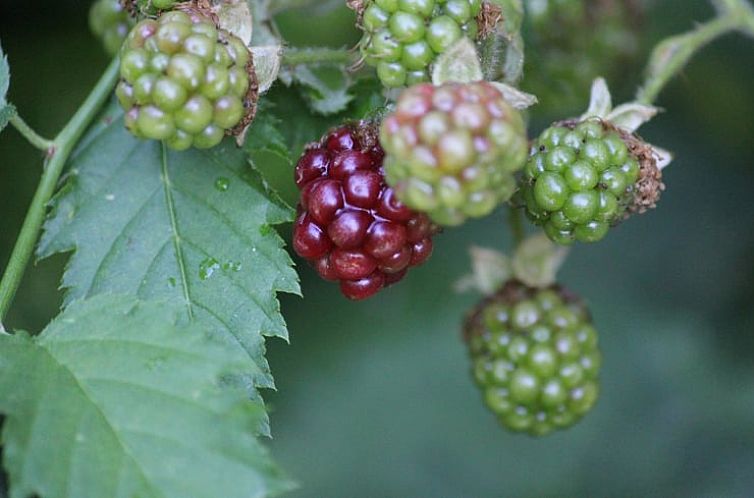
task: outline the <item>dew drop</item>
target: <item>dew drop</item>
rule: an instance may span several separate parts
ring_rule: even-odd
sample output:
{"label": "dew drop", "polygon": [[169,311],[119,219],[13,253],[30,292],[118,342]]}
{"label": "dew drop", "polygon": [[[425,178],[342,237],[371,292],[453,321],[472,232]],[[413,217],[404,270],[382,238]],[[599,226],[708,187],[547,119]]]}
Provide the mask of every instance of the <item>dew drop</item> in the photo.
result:
{"label": "dew drop", "polygon": [[215,272],[221,268],[221,267],[217,260],[213,258],[207,258],[201,262],[199,268],[199,278],[202,280],[206,280],[211,277],[212,277]]}
{"label": "dew drop", "polygon": [[230,181],[228,178],[224,177],[218,177],[215,181],[215,188],[219,191],[224,192],[228,190],[229,189]]}
{"label": "dew drop", "polygon": [[169,277],[168,280],[168,285],[172,288],[174,288],[175,287],[177,283],[175,278],[173,277]]}

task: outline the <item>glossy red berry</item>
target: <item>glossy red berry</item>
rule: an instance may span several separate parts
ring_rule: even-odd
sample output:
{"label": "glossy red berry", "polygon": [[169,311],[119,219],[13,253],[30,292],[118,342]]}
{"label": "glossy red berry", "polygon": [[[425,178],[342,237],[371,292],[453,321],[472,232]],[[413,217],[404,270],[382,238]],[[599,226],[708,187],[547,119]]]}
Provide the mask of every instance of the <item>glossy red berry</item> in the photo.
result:
{"label": "glossy red berry", "polygon": [[432,253],[432,237],[436,229],[427,216],[408,209],[397,197],[393,189],[386,184],[383,171],[384,154],[379,142],[377,124],[361,122],[339,128],[328,133],[320,142],[311,144],[300,158],[295,171],[295,181],[301,193],[298,209],[299,215],[294,228],[293,247],[297,254],[310,262],[323,279],[340,282],[341,291],[348,298],[358,300],[372,296],[383,288],[401,280],[409,268],[424,263]]}

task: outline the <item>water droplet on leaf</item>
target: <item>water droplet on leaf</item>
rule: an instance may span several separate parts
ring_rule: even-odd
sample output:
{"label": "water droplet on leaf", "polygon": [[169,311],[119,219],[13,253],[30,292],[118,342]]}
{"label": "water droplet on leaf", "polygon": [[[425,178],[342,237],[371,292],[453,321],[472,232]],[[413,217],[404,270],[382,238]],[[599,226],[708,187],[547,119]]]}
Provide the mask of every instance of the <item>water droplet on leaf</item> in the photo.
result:
{"label": "water droplet on leaf", "polygon": [[211,277],[215,272],[221,268],[221,267],[217,260],[213,258],[207,258],[201,262],[199,268],[199,278],[202,280],[206,280]]}
{"label": "water droplet on leaf", "polygon": [[224,192],[228,190],[229,189],[230,181],[228,178],[224,177],[218,177],[215,182],[215,188],[219,191]]}

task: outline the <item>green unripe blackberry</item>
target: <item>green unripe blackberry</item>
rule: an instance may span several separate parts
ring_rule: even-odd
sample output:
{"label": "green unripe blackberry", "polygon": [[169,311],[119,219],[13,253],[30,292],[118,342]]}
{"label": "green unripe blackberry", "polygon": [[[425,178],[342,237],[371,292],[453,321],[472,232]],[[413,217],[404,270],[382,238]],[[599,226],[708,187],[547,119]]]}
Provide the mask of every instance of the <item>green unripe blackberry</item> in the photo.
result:
{"label": "green unripe blackberry", "polygon": [[431,65],[436,58],[464,36],[474,41],[480,36],[478,20],[484,16],[483,0],[352,0],[348,3],[359,13],[360,25],[364,32],[364,36],[360,44],[361,52],[366,62],[377,69],[378,78],[388,87],[400,87],[429,81]]}
{"label": "green unripe blackberry", "polygon": [[138,23],[130,33],[121,51],[121,80],[116,90],[120,102],[126,111],[125,124],[136,137],[165,141],[168,146],[178,151],[192,147],[209,148],[218,144],[226,134],[237,134],[251,121],[256,108],[257,86],[251,53],[241,40],[216,26],[209,17],[196,10],[187,9],[163,14],[155,20],[147,19]]}
{"label": "green unripe blackberry", "polygon": [[567,245],[577,240],[581,242],[595,242],[601,240],[613,226],[634,213],[641,213],[655,206],[664,187],[656,159],[651,148],[637,137],[615,127],[607,122],[594,119],[581,122],[572,121],[557,123],[543,132],[533,145],[531,155],[523,171],[520,196],[525,206],[528,217],[536,224],[542,226],[548,237],[556,243]]}
{"label": "green unripe blackberry", "polygon": [[540,105],[537,109],[559,114],[575,111],[587,100],[592,81],[601,75],[612,82],[624,82],[630,86],[634,83],[624,76],[632,71],[626,69],[636,64],[640,50],[641,29],[643,13],[642,3],[635,0],[524,0],[526,11],[524,30],[527,53],[523,88],[539,97]]}
{"label": "green unripe blackberry", "polygon": [[509,104],[495,86],[485,81],[468,84],[449,83],[439,86],[420,84],[405,90],[398,99],[394,113],[384,119],[381,129],[381,142],[386,152],[385,172],[388,183],[394,187],[399,198],[412,209],[427,213],[436,223],[444,225],[458,225],[468,218],[485,216],[501,203],[507,201],[515,191],[514,172],[520,169],[526,160],[528,145],[524,123],[520,113]]}
{"label": "green unripe blackberry", "polygon": [[464,326],[464,335],[471,357],[473,378],[480,389],[486,404],[503,426],[512,431],[542,436],[554,430],[568,428],[581,419],[595,405],[599,390],[598,378],[601,362],[597,333],[583,304],[572,294],[559,287],[544,289],[532,289],[515,280],[507,283],[494,295],[483,301],[467,316]]}
{"label": "green unripe blackberry", "polygon": [[133,19],[122,5],[119,0],[97,0],[92,5],[89,12],[89,23],[91,31],[101,40],[106,51],[110,55],[116,55],[134,23]]}

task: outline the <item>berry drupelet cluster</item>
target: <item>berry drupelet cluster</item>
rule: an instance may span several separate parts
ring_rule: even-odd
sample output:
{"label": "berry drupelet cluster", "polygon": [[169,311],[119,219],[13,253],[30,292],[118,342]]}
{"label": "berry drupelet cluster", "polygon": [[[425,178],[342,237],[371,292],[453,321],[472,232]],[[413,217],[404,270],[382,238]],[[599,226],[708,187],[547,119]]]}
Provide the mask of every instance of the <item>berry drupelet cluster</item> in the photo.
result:
{"label": "berry drupelet cluster", "polygon": [[476,40],[478,32],[477,18],[482,10],[482,0],[373,0],[359,3],[362,10],[361,25],[365,33],[361,46],[362,53],[367,63],[376,67],[379,78],[386,87],[408,86],[429,80],[429,70],[436,58],[464,36]]}
{"label": "berry drupelet cluster", "polygon": [[369,297],[383,288],[401,280],[409,268],[426,262],[432,251],[432,236],[436,229],[424,214],[413,212],[398,200],[393,189],[385,183],[382,169],[384,154],[379,142],[375,123],[361,122],[339,128],[324,136],[320,142],[310,145],[300,159],[295,169],[295,181],[301,192],[298,214],[294,229],[293,246],[297,254],[309,261],[323,278],[330,281],[339,281],[342,292],[348,298],[357,300]]}
{"label": "berry drupelet cluster", "polygon": [[190,147],[209,148],[218,144],[226,134],[235,133],[251,120],[256,107],[257,89],[251,53],[240,39],[217,27],[211,18],[195,10],[166,12],[156,19],[144,19],[132,29],[121,51],[121,80],[115,92],[126,112],[126,126],[137,137],[165,141],[169,148],[184,150]]}
{"label": "berry drupelet cluster", "polygon": [[472,361],[474,379],[481,390],[486,404],[508,430],[539,436],[573,425],[592,408],[598,396],[598,374],[601,363],[601,355],[597,346],[598,337],[586,310],[576,297],[560,288],[532,289],[517,281],[509,281],[499,292],[482,302],[466,319],[464,331]]}
{"label": "berry drupelet cluster", "polygon": [[387,153],[385,169],[389,185],[394,186],[400,199],[413,209],[427,213],[436,223],[444,225],[459,225],[468,218],[485,216],[501,203],[507,201],[516,189],[514,174],[526,161],[528,146],[524,122],[519,112],[510,105],[496,87],[486,81],[467,84],[448,83],[441,86],[421,84],[405,90],[398,99],[394,113],[384,120],[381,130],[381,141]]}
{"label": "berry drupelet cluster", "polygon": [[[543,132],[533,146],[532,154],[523,171],[521,193],[528,217],[536,224],[541,225],[550,239],[559,244],[570,244],[576,240],[583,242],[596,242],[605,237],[611,227],[636,210],[637,204],[653,206],[662,188],[655,159],[639,139],[614,127],[610,123],[595,119],[581,122],[566,122],[554,125]],[[641,187],[648,178],[658,179],[652,192]],[[650,199],[643,199],[644,193],[649,194]]]}
{"label": "berry drupelet cluster", "polygon": [[117,54],[120,49],[122,44],[134,23],[127,10],[124,8],[119,0],[98,0],[92,4],[89,13],[89,23],[91,31],[101,40],[105,49],[108,54],[113,55]]}

